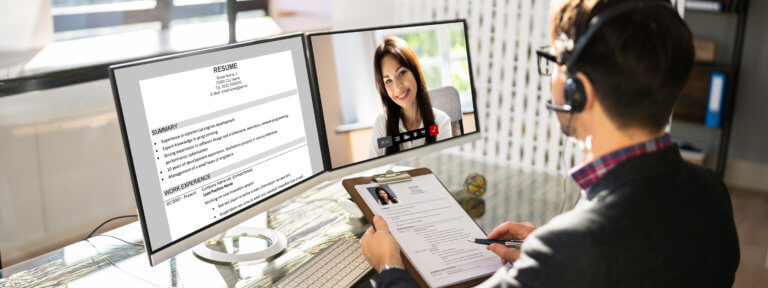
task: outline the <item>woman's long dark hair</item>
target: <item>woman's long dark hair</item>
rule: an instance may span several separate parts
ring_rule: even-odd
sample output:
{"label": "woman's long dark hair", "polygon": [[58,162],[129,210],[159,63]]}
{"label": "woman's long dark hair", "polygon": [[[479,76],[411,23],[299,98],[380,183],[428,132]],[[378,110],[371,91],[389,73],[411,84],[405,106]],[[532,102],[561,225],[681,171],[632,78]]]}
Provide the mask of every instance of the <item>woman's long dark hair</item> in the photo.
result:
{"label": "woman's long dark hair", "polygon": [[[413,49],[403,40],[394,36],[390,36],[385,39],[384,43],[380,44],[375,51],[374,60],[374,69],[377,87],[386,111],[387,119],[386,128],[387,134],[392,136],[400,134],[399,127],[399,121],[402,116],[402,108],[393,101],[389,96],[384,85],[381,69],[381,62],[384,57],[388,55],[392,56],[404,67],[414,74],[417,83],[418,89],[416,96],[417,103],[424,127],[428,129],[430,126],[435,125],[434,114],[420,65],[417,57]],[[386,148],[385,153],[386,155],[401,151],[399,145],[393,145]],[[426,135],[426,143],[432,143],[436,142],[436,136]]]}

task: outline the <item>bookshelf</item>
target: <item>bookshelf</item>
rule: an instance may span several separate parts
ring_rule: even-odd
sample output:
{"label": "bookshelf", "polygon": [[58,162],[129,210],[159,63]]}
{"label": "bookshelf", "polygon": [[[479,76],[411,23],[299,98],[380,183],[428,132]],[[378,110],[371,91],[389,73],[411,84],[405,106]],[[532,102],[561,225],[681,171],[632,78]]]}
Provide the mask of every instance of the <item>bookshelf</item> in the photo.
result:
{"label": "bookshelf", "polygon": [[[713,61],[697,61],[694,65],[689,81],[681,94],[673,115],[672,126],[673,137],[677,140],[702,145],[709,159],[704,164],[714,170],[722,177],[724,176],[729,144],[733,114],[738,88],[738,83],[746,23],[748,0],[708,1],[695,1],[689,0],[687,3],[684,18],[691,30],[695,39],[714,40],[717,44]],[[715,128],[706,126],[705,121],[708,112],[710,81],[713,72],[722,72],[726,78],[720,112],[720,126]],[[691,2],[719,2],[724,9],[717,11],[696,8],[691,6]]]}

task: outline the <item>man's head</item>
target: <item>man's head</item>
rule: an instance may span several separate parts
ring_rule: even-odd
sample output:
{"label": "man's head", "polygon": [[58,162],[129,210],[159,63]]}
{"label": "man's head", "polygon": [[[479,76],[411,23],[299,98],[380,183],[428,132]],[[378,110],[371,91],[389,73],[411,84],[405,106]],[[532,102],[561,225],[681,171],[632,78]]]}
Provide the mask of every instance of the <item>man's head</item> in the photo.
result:
{"label": "man's head", "polygon": [[[689,29],[674,9],[659,4],[627,10],[603,23],[591,37],[582,51],[569,67],[562,65],[553,70],[552,79],[553,103],[563,106],[566,79],[571,77],[583,83],[585,101],[584,112],[571,114],[559,113],[561,123],[567,132],[580,139],[590,134],[590,130],[597,126],[603,115],[617,130],[628,131],[633,130],[653,134],[660,133],[668,121],[679,93],[689,76],[693,61],[692,37]],[[637,2],[668,1],[662,0],[555,0],[550,9],[550,33],[552,46],[562,63],[568,63],[573,54],[574,45],[586,34],[596,15],[603,15],[626,2]]]}

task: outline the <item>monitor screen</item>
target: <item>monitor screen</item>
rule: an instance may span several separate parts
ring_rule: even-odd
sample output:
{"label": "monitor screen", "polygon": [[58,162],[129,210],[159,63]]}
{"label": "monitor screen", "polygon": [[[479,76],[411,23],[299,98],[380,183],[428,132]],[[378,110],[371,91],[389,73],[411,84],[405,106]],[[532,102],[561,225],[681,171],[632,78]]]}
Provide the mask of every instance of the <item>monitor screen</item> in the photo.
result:
{"label": "monitor screen", "polygon": [[115,99],[123,133],[147,247],[150,254],[253,206],[325,170],[311,91],[303,35],[295,35],[279,38],[232,45],[135,63],[130,63],[111,68]]}
{"label": "monitor screen", "polygon": [[464,21],[458,20],[435,23],[358,30],[315,33],[308,36],[312,54],[328,145],[331,169],[335,169],[473,133],[477,131],[475,99]]}

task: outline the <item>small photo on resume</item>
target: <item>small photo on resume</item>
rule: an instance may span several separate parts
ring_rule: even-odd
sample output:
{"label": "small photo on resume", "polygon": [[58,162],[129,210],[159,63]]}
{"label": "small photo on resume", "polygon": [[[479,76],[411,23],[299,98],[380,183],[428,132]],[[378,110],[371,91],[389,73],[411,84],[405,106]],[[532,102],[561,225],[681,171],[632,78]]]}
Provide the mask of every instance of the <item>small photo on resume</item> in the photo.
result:
{"label": "small photo on resume", "polygon": [[386,185],[370,187],[367,189],[380,205],[386,205],[395,204],[399,203],[399,201],[394,193],[390,187]]}

